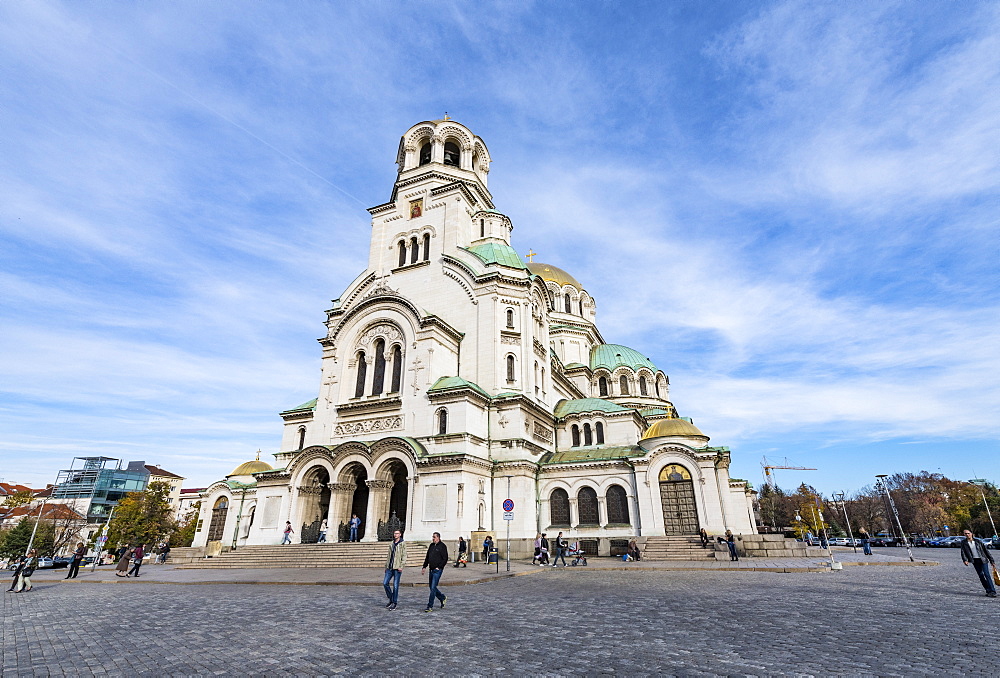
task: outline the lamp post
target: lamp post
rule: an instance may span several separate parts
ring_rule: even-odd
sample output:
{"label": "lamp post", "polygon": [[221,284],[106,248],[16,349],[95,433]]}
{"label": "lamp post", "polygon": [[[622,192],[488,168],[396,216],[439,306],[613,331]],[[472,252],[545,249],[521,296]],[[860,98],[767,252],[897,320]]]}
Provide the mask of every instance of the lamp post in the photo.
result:
{"label": "lamp post", "polygon": [[885,474],[876,475],[877,480],[876,485],[880,490],[884,492],[886,496],[897,525],[907,550],[910,561],[915,562],[909,541],[902,527],[900,519],[893,499],[884,480],[888,476]]}
{"label": "lamp post", "polygon": [[846,508],[845,496],[845,492],[833,493],[834,498],[839,502],[844,513],[845,521],[847,526],[853,549],[855,554],[857,553],[857,548]]}

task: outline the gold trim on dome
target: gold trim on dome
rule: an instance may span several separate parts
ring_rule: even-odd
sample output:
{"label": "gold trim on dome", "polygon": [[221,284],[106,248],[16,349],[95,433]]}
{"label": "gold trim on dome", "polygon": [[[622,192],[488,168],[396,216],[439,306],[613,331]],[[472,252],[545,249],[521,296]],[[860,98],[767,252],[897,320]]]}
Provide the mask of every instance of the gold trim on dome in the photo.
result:
{"label": "gold trim on dome", "polygon": [[706,440],[710,439],[693,424],[684,419],[676,418],[668,418],[656,421],[649,427],[643,435],[641,439],[647,439],[672,436],[681,437],[696,437]]}

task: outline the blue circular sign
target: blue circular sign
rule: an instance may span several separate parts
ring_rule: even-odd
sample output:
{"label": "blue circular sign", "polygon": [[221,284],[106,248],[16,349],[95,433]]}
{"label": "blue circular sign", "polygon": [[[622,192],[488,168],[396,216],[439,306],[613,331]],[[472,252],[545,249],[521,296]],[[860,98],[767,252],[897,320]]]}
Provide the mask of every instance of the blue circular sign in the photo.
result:
{"label": "blue circular sign", "polygon": [[503,503],[503,510],[508,512],[513,511],[514,507],[514,502],[508,498]]}

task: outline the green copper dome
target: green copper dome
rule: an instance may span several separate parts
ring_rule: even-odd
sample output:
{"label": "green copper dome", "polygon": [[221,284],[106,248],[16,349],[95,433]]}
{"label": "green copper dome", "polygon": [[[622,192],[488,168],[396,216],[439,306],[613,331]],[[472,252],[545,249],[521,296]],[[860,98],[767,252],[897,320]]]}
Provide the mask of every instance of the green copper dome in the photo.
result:
{"label": "green copper dome", "polygon": [[620,366],[626,366],[636,371],[643,367],[650,369],[654,372],[658,371],[656,366],[647,358],[635,350],[622,345],[610,344],[594,346],[590,356],[590,367],[593,371],[599,368],[605,368],[612,371]]}

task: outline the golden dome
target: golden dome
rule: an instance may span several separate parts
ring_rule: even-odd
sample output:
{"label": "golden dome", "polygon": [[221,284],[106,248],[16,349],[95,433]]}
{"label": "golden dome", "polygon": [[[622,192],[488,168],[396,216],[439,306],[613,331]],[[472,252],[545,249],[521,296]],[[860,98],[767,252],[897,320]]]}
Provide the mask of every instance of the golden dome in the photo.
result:
{"label": "golden dome", "polygon": [[266,462],[260,461],[260,451],[258,450],[256,459],[245,462],[236,467],[227,477],[236,476],[246,476],[255,473],[274,470],[272,466]]}
{"label": "golden dome", "polygon": [[527,266],[530,272],[540,277],[544,280],[554,282],[561,286],[568,284],[582,291],[583,286],[572,276],[560,268],[547,264],[539,262],[529,262]]}
{"label": "golden dome", "polygon": [[657,421],[648,428],[641,439],[647,439],[672,436],[689,437],[697,437],[708,441],[709,437],[704,435],[693,423],[681,418],[670,418]]}

